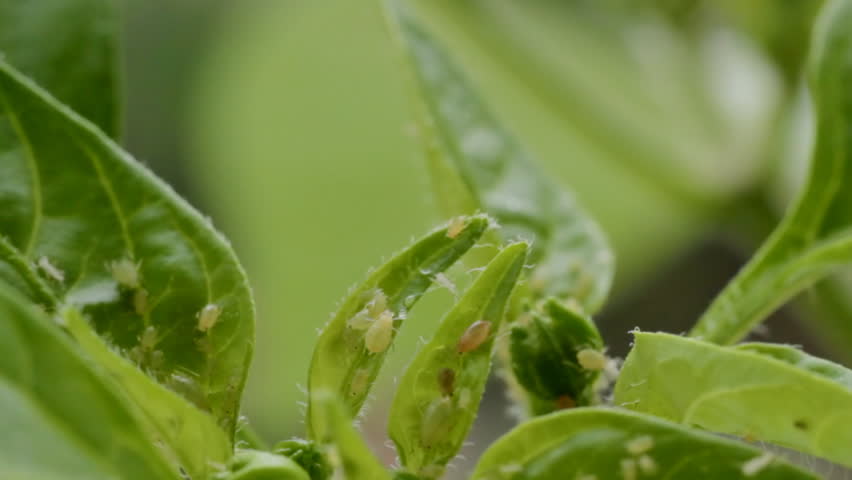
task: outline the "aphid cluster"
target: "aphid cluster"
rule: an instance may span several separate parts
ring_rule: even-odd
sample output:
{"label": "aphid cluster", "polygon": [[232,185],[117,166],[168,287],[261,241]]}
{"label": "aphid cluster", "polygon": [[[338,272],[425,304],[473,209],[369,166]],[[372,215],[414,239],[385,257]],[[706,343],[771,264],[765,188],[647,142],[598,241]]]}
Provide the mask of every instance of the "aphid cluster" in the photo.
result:
{"label": "aphid cluster", "polygon": [[108,263],[107,268],[116,283],[122,288],[133,293],[131,299],[134,311],[138,315],[142,316],[148,312],[149,301],[149,295],[147,290],[142,287],[141,282],[141,277],[139,269],[140,265],[127,258],[123,258]]}
{"label": "aphid cluster", "polygon": [[366,330],[364,337],[364,344],[367,350],[376,354],[384,352],[390,346],[393,336],[394,320],[395,320],[393,312],[387,308],[387,297],[381,289],[376,289],[371,300],[366,304],[364,308],[347,321],[347,326],[355,330]]}
{"label": "aphid cluster", "polygon": [[627,480],[635,480],[638,471],[647,476],[655,475],[658,471],[657,464],[648,453],[654,447],[654,439],[649,435],[641,435],[630,440],[625,443],[625,448],[632,458],[621,459],[622,476]]}

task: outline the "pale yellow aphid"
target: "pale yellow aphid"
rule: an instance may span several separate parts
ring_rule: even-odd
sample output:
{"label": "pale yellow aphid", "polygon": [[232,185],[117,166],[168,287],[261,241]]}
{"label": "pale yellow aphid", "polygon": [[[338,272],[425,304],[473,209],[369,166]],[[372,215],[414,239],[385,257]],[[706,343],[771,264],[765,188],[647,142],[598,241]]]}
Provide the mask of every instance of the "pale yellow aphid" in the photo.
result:
{"label": "pale yellow aphid", "polygon": [[769,452],[765,452],[765,453],[746,462],[742,465],[741,470],[744,475],[748,477],[754,476],[767,467],[771,463],[773,462],[775,458],[773,454]]}
{"label": "pale yellow aphid", "polygon": [[488,339],[492,325],[490,321],[479,320],[470,325],[462,335],[457,345],[457,351],[460,353],[466,353],[475,350],[480,346]]}
{"label": "pale yellow aphid", "polygon": [[518,474],[523,471],[523,467],[518,464],[511,463],[509,464],[504,464],[499,467],[500,473],[505,476],[509,476]]}
{"label": "pale yellow aphid", "polygon": [[135,313],[139,315],[143,315],[147,313],[148,305],[148,292],[143,288],[139,288],[134,291],[133,296],[133,304]]}
{"label": "pale yellow aphid", "polygon": [[623,480],[637,480],[637,464],[635,460],[628,458],[620,461],[621,472]]}
{"label": "pale yellow aphid", "polygon": [[54,266],[49,260],[46,256],[41,256],[38,261],[38,267],[42,269],[46,274],[55,280],[59,282],[64,282],[64,272],[60,269]]}
{"label": "pale yellow aphid", "polygon": [[138,264],[133,263],[130,259],[124,258],[110,263],[109,262],[108,267],[113,278],[118,284],[129,289],[137,289],[140,285],[140,278]]}
{"label": "pale yellow aphid", "polygon": [[198,314],[198,331],[206,332],[215,326],[221,313],[221,310],[219,306],[215,304],[206,304]]}
{"label": "pale yellow aphid", "polygon": [[451,219],[448,225],[446,236],[452,239],[456,238],[464,229],[466,225],[466,221],[465,217],[459,216],[461,217],[455,217]]}
{"label": "pale yellow aphid", "polygon": [[440,441],[450,427],[453,419],[454,408],[450,399],[446,397],[442,397],[432,401],[427,407],[422,418],[421,431],[421,441],[424,446],[431,446]]}
{"label": "pale yellow aphid", "polygon": [[393,314],[389,311],[385,309],[370,326],[365,334],[364,341],[367,350],[373,353],[382,353],[389,347],[392,340],[393,332]]}
{"label": "pale yellow aphid", "polygon": [[643,475],[652,476],[657,474],[658,470],[657,464],[650,456],[646,455],[639,456],[638,462],[639,468]]}
{"label": "pale yellow aphid", "polygon": [[605,369],[607,365],[607,356],[598,350],[588,349],[581,349],[577,354],[577,359],[581,367],[587,370],[596,371],[600,371]]}
{"label": "pale yellow aphid", "polygon": [[367,330],[375,321],[387,308],[387,297],[380,289],[376,289],[375,293],[371,300],[365,306],[365,307],[348,320],[347,325],[351,328],[358,330]]}
{"label": "pale yellow aphid", "polygon": [[353,374],[349,389],[349,394],[353,397],[359,397],[366,392],[369,382],[370,373],[368,369],[360,368]]}
{"label": "pale yellow aphid", "polygon": [[154,346],[156,346],[158,340],[158,336],[155,327],[149,325],[143,332],[139,338],[140,346],[145,351],[153,349]]}
{"label": "pale yellow aphid", "polygon": [[648,435],[643,435],[634,438],[625,443],[625,447],[630,454],[636,456],[641,455],[649,451],[654,445],[654,441],[652,437]]}

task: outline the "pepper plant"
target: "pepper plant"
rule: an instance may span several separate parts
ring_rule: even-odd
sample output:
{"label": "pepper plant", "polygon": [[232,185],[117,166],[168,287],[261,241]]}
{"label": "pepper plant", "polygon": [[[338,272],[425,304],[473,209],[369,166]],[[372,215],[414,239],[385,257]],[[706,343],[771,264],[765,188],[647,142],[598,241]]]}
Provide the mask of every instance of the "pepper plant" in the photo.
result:
{"label": "pepper plant", "polygon": [[[410,82],[423,146],[439,203],[445,207],[448,221],[401,250],[348,293],[317,339],[309,373],[305,431],[268,448],[239,414],[241,395],[252,355],[255,313],[249,282],[229,244],[207,220],[121,148],[115,62],[115,15],[108,0],[0,0],[0,241],[0,477],[7,479],[392,479],[439,479],[464,443],[473,423],[494,361],[522,415],[519,425],[492,444],[475,465],[472,479],[806,479],[818,476],[741,440],[770,442],[852,468],[852,371],[787,345],[739,342],[774,309],[805,288],[852,260],[848,204],[852,174],[852,0],[831,0],[824,5],[815,26],[806,73],[816,112],[817,137],[806,187],[766,243],[698,321],[690,336],[635,331],[633,347],[623,364],[610,357],[593,319],[605,301],[614,273],[614,259],[604,233],[568,192],[538,169],[531,156],[495,118],[448,53],[401,0],[384,4],[391,40],[398,45],[402,69]],[[432,288],[457,288],[451,276],[464,268],[472,279],[414,355],[397,385],[389,414],[389,431],[399,462],[390,469],[373,456],[353,423],[363,409],[387,355],[420,298]]]}

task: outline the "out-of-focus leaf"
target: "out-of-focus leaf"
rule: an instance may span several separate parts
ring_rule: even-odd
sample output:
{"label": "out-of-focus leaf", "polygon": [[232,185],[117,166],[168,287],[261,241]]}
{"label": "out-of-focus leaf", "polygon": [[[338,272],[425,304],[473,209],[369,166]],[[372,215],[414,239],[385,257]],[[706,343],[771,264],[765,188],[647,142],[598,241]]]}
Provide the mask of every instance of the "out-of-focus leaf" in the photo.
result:
{"label": "out-of-focus leaf", "polygon": [[[350,416],[355,417],[363,405],[396,335],[397,330],[403,323],[409,311],[427,290],[433,281],[470,249],[490,226],[490,221],[485,215],[466,217],[451,230],[449,226],[435,230],[402,251],[373,273],[347,296],[339,310],[325,327],[316,344],[309,373],[309,392],[328,391],[337,392],[346,405]],[[309,393],[308,414],[308,429],[314,439],[318,422],[325,422],[313,406],[313,395]]]}
{"label": "out-of-focus leaf", "polygon": [[[419,124],[424,138],[437,195],[462,198],[439,198],[439,202],[450,202],[468,210],[473,208],[472,203],[498,219],[505,238],[523,238],[533,241],[532,261],[537,264],[530,285],[539,297],[556,296],[562,299],[574,298],[590,311],[595,311],[601,306],[609,290],[614,270],[613,256],[601,229],[576,203],[572,195],[541,172],[520,145],[497,121],[440,45],[398,1],[388,1],[387,8],[391,25],[414,73],[423,110]],[[467,191],[460,191],[459,186],[449,190],[446,185],[457,185],[459,178]]]}
{"label": "out-of-focus leaf", "polygon": [[448,462],[454,458],[463,444],[472,425],[489,375],[496,337],[504,319],[511,295],[523,269],[528,247],[524,242],[505,247],[490,263],[453,308],[442,320],[433,337],[422,348],[407,369],[399,383],[390,412],[389,433],[395,443],[403,468],[424,478],[438,478]]}
{"label": "out-of-focus leaf", "polygon": [[121,125],[119,76],[117,68],[119,52],[120,20],[117,15],[118,3],[108,0],[0,0],[0,57],[31,78],[60,101],[95,124],[111,137],[118,137]]}
{"label": "out-of-focus leaf", "polygon": [[791,347],[767,344],[746,344],[734,347],[724,347],[678,336],[658,333],[636,333],[634,347],[625,362],[616,386],[615,403],[632,409],[709,430],[772,442],[831,460],[852,467],[852,372],[839,365],[807,355]]}
{"label": "out-of-focus leaf", "polygon": [[13,480],[24,479],[126,479],[130,480],[179,479],[177,469],[173,469],[153,444],[141,422],[131,414],[131,406],[90,363],[80,355],[75,345],[55,329],[51,322],[4,283],[0,282],[0,366],[0,463],[0,478]]}
{"label": "out-of-focus leaf", "polygon": [[349,480],[390,480],[390,475],[374,456],[352,424],[353,419],[347,415],[345,406],[336,395],[328,391],[319,391],[312,394],[311,402],[318,412],[314,426],[314,433],[318,441],[325,446],[327,456],[334,471],[332,478],[343,478]]}
{"label": "out-of-focus leaf", "polygon": [[[19,277],[30,278],[35,267],[57,300],[81,309],[99,333],[158,380],[169,385],[204,410],[210,412],[225,431],[232,435],[253,344],[254,308],[246,278],[229,245],[203,217],[90,123],[66,108],[10,66],[0,62],[0,231],[14,260],[1,273],[16,272]],[[56,307],[41,295],[33,297],[50,311]]]}
{"label": "out-of-focus leaf", "polygon": [[118,353],[110,349],[92,329],[84,317],[75,308],[68,308],[60,313],[68,329],[83,351],[104,370],[126,395],[128,402],[138,410],[138,417],[155,444],[168,453],[173,462],[193,478],[208,478],[218,466],[224,465],[233,454],[230,440],[210,415],[201,411],[182,397],[159,384]]}
{"label": "out-of-focus leaf", "polygon": [[852,137],[848,134],[852,119],[852,91],[847,87],[852,79],[852,2],[845,0],[832,0],[825,4],[815,27],[808,69],[808,77],[816,114],[817,133],[808,181],[792,208],[754,257],[726,287],[711,305],[690,334],[722,345],[732,343],[740,339],[777,307],[804,288],[852,260]]}
{"label": "out-of-focus leaf", "polygon": [[777,480],[813,479],[817,478],[749,445],[683,427],[654,417],[616,409],[595,407],[563,411],[536,418],[517,427],[486,450],[472,475],[472,479],[549,480],[557,478],[586,479],[691,478],[729,480],[746,479]]}

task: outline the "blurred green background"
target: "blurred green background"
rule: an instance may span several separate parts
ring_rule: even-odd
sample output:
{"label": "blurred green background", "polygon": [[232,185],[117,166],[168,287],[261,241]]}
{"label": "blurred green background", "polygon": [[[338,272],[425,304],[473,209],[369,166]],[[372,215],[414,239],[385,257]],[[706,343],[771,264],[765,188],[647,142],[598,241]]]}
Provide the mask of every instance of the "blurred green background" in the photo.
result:
{"label": "blurred green background", "polygon": [[[625,353],[630,329],[685,331],[771,228],[804,178],[810,139],[809,112],[800,74],[816,0],[705,1],[417,0],[417,10],[483,92],[490,105],[554,177],[570,187],[608,233],[617,253],[618,271],[611,301],[599,319],[612,352]],[[257,349],[243,410],[266,438],[276,440],[302,433],[300,402],[313,340],[345,291],[384,258],[442,219],[430,194],[429,181],[411,125],[413,104],[375,2],[272,0],[216,0],[151,1],[126,3],[126,143],[130,151],[178,188],[231,239],[247,269],[258,303]],[[844,283],[834,278],[775,315],[758,335],[804,345],[807,351],[848,363],[844,323],[852,316]],[[451,301],[450,294],[437,292],[426,299],[400,337],[391,367],[384,371],[388,387],[407,356]],[[510,423],[495,382],[474,439],[480,446]],[[385,447],[382,423],[389,397],[379,392],[364,425],[378,451],[392,462],[393,451]],[[459,462],[461,472],[472,462]]]}

